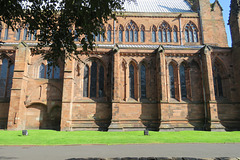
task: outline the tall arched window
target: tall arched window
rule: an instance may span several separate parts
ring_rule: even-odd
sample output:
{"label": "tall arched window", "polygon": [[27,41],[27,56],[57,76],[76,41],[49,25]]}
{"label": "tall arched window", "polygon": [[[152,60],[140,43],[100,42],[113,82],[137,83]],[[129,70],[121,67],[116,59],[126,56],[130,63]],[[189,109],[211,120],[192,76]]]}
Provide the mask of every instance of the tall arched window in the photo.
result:
{"label": "tall arched window", "polygon": [[183,64],[181,64],[180,67],[180,77],[181,91],[181,96],[182,98],[186,98],[187,96],[186,81],[185,72],[185,68]]}
{"label": "tall arched window", "polygon": [[92,62],[91,71],[91,75],[90,90],[90,97],[96,97],[96,91],[97,87],[96,89],[97,77],[97,64],[94,60],[94,62]]}
{"label": "tall arched window", "polygon": [[213,79],[214,83],[215,95],[217,97],[223,97],[223,93],[222,82],[222,77],[219,69],[220,67],[219,65],[215,63],[213,67]]}
{"label": "tall arched window", "polygon": [[171,42],[171,29],[169,24],[165,22],[163,22],[159,27],[158,32],[159,32],[158,36],[159,34],[159,42]]}
{"label": "tall arched window", "polygon": [[142,64],[141,67],[141,98],[146,98],[146,69],[145,65]]}
{"label": "tall arched window", "polygon": [[0,39],[2,39],[2,25],[0,23]]}
{"label": "tall arched window", "polygon": [[138,28],[136,24],[134,23],[136,22],[130,21],[130,24],[129,22],[126,28],[126,32],[125,36],[126,42],[138,42]]}
{"label": "tall arched window", "polygon": [[174,26],[173,31],[173,36],[174,40],[172,41],[177,42],[178,42],[178,30],[176,26]]}
{"label": "tall arched window", "polygon": [[185,41],[188,42],[198,42],[198,31],[196,25],[192,22],[191,21],[186,25],[185,30]]}
{"label": "tall arched window", "polygon": [[105,40],[105,35],[104,37],[105,33],[106,32],[102,32],[101,37],[101,42],[104,42]]}
{"label": "tall arched window", "polygon": [[152,30],[152,42],[156,42],[156,30],[157,30],[155,25],[154,27],[153,25]]}
{"label": "tall arched window", "polygon": [[107,36],[107,41],[110,42],[111,42],[111,35],[112,29],[111,25],[108,25]]}
{"label": "tall arched window", "polygon": [[121,24],[119,27],[119,42],[123,42],[123,26]]}
{"label": "tall arched window", "polygon": [[88,93],[89,79],[89,67],[86,65],[84,68],[84,80],[83,84],[84,82],[83,87],[83,97],[88,97]]}
{"label": "tall arched window", "polygon": [[141,42],[145,42],[145,28],[142,24],[141,27],[141,33],[140,34]]}
{"label": "tall arched window", "polygon": [[39,78],[45,78],[45,65],[43,64],[42,63],[39,69]]}
{"label": "tall arched window", "polygon": [[170,96],[171,98],[175,98],[175,92],[174,77],[174,72],[172,64],[169,64],[169,79],[170,85],[169,83],[170,89]]}
{"label": "tall arched window", "polygon": [[10,97],[12,85],[12,80],[14,72],[14,66],[12,63],[9,68],[8,74],[7,85],[7,92],[6,97]]}
{"label": "tall arched window", "polygon": [[102,65],[99,70],[99,90],[98,94],[99,92],[99,97],[103,97],[104,95],[104,69]]}
{"label": "tall arched window", "polygon": [[2,61],[1,73],[0,78],[0,97],[5,97],[6,87],[7,78],[8,68],[8,61],[5,57]]}
{"label": "tall arched window", "polygon": [[129,85],[130,83],[129,87],[130,91],[129,92],[131,93],[129,94],[131,98],[135,98],[134,91],[134,66],[131,64],[130,63],[129,70]]}
{"label": "tall arched window", "polygon": [[8,40],[8,27],[5,28],[4,40]]}

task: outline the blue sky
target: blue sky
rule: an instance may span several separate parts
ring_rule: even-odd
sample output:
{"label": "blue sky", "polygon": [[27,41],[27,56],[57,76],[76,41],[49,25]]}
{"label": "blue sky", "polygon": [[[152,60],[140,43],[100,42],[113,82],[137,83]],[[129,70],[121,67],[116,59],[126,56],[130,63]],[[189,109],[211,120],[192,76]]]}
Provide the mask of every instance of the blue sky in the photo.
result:
{"label": "blue sky", "polygon": [[[226,30],[228,38],[228,45],[231,46],[232,46],[232,43],[231,38],[229,25],[227,25],[230,11],[229,12],[230,8],[230,0],[218,0],[221,5],[223,9],[223,16],[225,23]],[[211,4],[212,3],[216,0],[210,0]]]}

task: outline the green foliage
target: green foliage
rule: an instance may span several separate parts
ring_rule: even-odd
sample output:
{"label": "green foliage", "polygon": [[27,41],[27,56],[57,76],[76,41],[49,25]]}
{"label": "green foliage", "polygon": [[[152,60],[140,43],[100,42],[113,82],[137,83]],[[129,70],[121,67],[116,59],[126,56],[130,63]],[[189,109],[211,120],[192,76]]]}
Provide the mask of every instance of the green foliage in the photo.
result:
{"label": "green foliage", "polygon": [[0,131],[0,145],[61,145],[84,144],[105,144],[109,145],[118,144],[129,144],[164,143],[240,143],[240,132],[216,132],[194,131],[168,132],[149,132],[149,136],[144,136],[143,131],[125,132],[108,132],[86,131],[62,132],[46,130],[29,130],[29,136],[22,136],[20,131]]}
{"label": "green foliage", "polygon": [[[35,30],[42,31],[37,33],[38,43],[34,53],[43,55],[43,58],[53,63],[49,65],[56,65],[59,58],[63,61],[66,59],[75,57],[79,52],[75,52],[77,47],[73,40],[78,39],[82,45],[84,51],[93,49],[93,35],[101,34],[104,30],[103,25],[104,27],[105,22],[111,18],[116,18],[114,11],[122,9],[122,5],[125,0],[60,0],[62,1],[54,0],[1,0],[0,5],[2,8],[0,11],[0,21],[4,22],[14,30],[19,26],[24,26],[28,25],[31,33],[34,34]],[[46,52],[39,52],[43,47],[47,47],[50,49]]]}

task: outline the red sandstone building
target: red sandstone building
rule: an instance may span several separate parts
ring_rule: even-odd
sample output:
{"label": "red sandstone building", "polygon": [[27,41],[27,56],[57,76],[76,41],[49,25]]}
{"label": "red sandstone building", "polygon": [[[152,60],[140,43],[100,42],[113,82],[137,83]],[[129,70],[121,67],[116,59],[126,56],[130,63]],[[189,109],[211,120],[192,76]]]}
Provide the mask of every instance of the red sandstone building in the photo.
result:
{"label": "red sandstone building", "polygon": [[[240,105],[239,96],[240,86],[239,65],[240,58],[238,54],[239,38],[239,23],[235,24],[238,17],[239,7],[232,7],[230,22],[232,30],[234,48],[229,48],[222,15],[222,8],[217,0],[212,4],[207,0],[196,0],[192,3],[185,0],[137,0],[136,4],[126,2],[124,14],[117,16],[117,21],[109,20],[105,27],[105,37],[101,35],[96,35],[96,44],[93,52],[80,55],[81,61],[73,60],[67,60],[65,65],[59,61],[60,67],[51,68],[51,73],[47,74],[48,62],[43,60],[41,56],[31,56],[31,50],[36,44],[36,38],[27,32],[27,27],[20,28],[15,32],[9,29],[3,23],[1,29],[1,38],[5,43],[0,49],[1,56],[0,65],[0,128],[12,130],[33,129],[88,130],[142,130],[146,128],[150,130],[180,130],[184,129],[191,130],[235,130],[240,128]],[[232,4],[240,5],[237,0],[233,0]]]}

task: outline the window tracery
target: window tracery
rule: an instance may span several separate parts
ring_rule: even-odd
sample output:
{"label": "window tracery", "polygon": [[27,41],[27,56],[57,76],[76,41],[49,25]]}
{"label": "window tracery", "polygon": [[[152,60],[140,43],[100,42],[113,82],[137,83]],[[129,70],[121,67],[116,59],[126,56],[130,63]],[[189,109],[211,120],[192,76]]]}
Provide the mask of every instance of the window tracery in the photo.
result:
{"label": "window tracery", "polygon": [[186,26],[185,29],[185,41],[188,42],[198,42],[198,30],[196,26],[193,22],[190,21]]}

